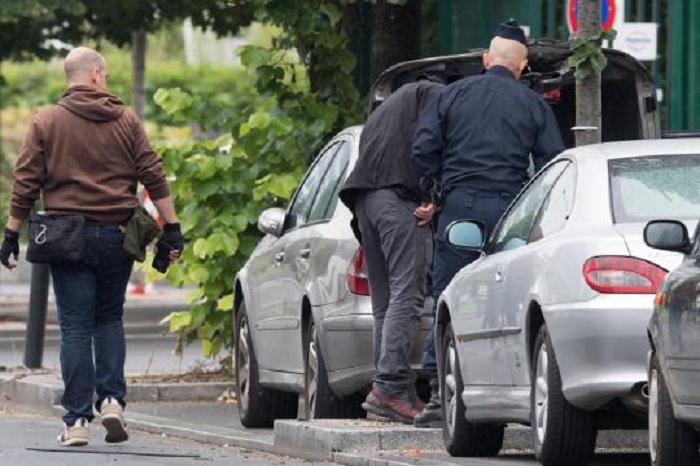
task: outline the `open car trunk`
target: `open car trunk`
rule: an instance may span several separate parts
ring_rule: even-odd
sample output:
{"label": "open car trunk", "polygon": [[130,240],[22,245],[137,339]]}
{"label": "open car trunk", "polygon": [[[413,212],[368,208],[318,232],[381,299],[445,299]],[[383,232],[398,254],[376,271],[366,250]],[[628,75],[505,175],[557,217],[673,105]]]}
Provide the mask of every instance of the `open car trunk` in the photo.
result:
{"label": "open car trunk", "polygon": [[[603,142],[614,141],[660,138],[661,134],[655,88],[650,75],[643,65],[630,55],[611,49],[603,49],[609,63],[602,75],[602,138]],[[568,67],[567,60],[571,53],[568,42],[542,40],[529,43],[529,65],[519,80],[541,94],[550,104],[558,120],[563,139],[567,147],[574,147],[574,135],[571,128],[575,126],[575,85],[574,70]],[[486,50],[480,49],[464,54],[429,58],[397,64],[383,72],[371,88],[369,98],[369,110],[373,110],[389,95],[403,84],[414,81],[420,75],[426,73],[437,76],[448,84],[467,76],[482,73],[482,55]]]}

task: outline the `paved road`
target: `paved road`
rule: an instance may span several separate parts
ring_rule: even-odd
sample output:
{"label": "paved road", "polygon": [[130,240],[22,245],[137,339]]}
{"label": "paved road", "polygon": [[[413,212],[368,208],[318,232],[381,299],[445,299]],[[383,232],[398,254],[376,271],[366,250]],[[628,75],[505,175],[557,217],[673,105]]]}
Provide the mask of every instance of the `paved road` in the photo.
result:
{"label": "paved road", "polygon": [[[519,453],[507,453],[495,458],[451,458],[442,453],[431,454],[427,453],[415,458],[411,458],[406,456],[382,456],[383,459],[398,461],[408,464],[414,464],[424,466],[532,466],[539,465],[531,454]],[[648,454],[636,452],[632,453],[624,453],[617,452],[613,453],[597,453],[589,466],[649,466]]]}
{"label": "paved road", "polygon": [[[122,466],[185,466],[203,464],[226,466],[234,465],[249,466],[319,466],[332,464],[314,462],[270,455],[237,448],[218,447],[138,432],[132,433],[132,437],[127,443],[120,445],[111,445],[104,443],[99,426],[95,425],[91,427],[91,445],[80,448],[68,448],[60,447],[55,443],[55,439],[60,430],[56,420],[37,417],[22,416],[0,413],[0,464],[5,465],[40,466],[91,466],[109,464],[116,464]],[[168,457],[148,456],[157,454],[180,455],[182,457]],[[35,451],[44,449],[57,451]]]}

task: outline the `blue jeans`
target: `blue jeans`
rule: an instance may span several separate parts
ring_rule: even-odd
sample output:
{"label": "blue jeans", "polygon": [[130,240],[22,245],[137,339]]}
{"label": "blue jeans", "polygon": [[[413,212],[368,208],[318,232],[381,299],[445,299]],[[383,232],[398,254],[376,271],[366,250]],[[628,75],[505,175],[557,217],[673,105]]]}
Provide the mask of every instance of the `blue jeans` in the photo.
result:
{"label": "blue jeans", "polygon": [[126,291],[133,264],[123,251],[124,236],[117,225],[102,225],[86,222],[84,230],[84,257],[80,262],[52,264],[51,271],[61,333],[60,359],[64,390],[62,405],[66,410],[63,420],[68,425],[74,424],[77,418],[84,418],[91,422],[94,417],[92,401],[96,391],[98,403],[110,395],[123,404],[126,393],[124,370],[126,349],[122,317]]}

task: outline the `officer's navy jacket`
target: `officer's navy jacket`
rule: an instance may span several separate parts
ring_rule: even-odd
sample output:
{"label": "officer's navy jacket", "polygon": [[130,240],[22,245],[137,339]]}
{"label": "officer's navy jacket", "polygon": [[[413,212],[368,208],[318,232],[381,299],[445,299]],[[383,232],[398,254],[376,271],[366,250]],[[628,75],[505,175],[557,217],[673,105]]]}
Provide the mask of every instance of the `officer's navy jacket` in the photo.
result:
{"label": "officer's navy jacket", "polygon": [[412,150],[414,161],[418,169],[424,196],[428,197],[434,180],[439,181],[446,193],[458,186],[481,190],[517,193],[527,180],[530,152],[537,170],[565,148],[554,113],[539,94],[517,81],[506,67],[494,66],[484,74],[465,78],[446,87],[423,114],[419,122]]}
{"label": "officer's navy jacket", "polygon": [[404,198],[420,201],[419,177],[411,157],[412,146],[420,112],[430,104],[445,86],[429,81],[420,81],[415,83],[407,83],[394,92],[370,115],[363,128],[359,149],[359,157],[352,172],[348,177],[339,195],[342,202],[353,211],[355,197],[359,191],[389,188],[394,189]]}

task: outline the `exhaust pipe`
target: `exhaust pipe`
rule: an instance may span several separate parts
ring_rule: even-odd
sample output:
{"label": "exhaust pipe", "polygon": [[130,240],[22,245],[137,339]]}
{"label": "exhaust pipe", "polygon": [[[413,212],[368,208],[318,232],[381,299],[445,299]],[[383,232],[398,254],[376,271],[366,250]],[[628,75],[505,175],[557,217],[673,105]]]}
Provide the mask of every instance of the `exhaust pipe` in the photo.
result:
{"label": "exhaust pipe", "polygon": [[649,388],[648,383],[646,383],[642,386],[641,391],[641,393],[644,398],[648,400],[649,398]]}

